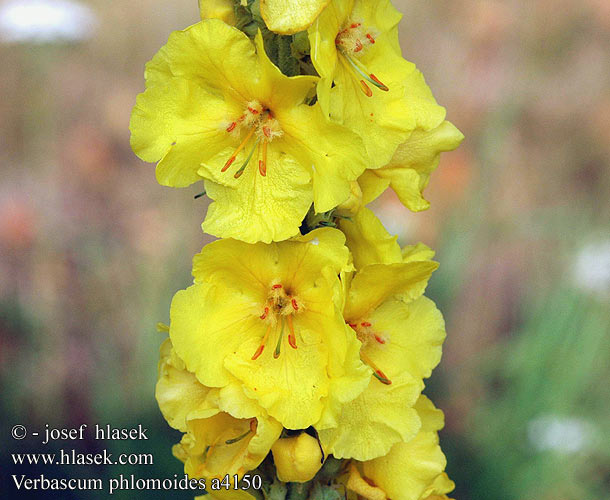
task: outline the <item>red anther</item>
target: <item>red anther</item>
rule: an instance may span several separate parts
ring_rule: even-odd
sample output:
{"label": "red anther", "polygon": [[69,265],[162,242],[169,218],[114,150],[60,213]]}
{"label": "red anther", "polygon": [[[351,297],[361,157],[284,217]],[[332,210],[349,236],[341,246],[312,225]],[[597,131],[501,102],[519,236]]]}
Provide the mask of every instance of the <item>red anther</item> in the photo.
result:
{"label": "red anther", "polygon": [[362,25],[360,24],[362,23],[352,23],[350,26],[351,29],[356,28]]}
{"label": "red anther", "polygon": [[369,322],[363,322],[360,324],[364,327],[369,327],[373,325]]}
{"label": "red anther", "polygon": [[355,47],[354,52],[358,52],[362,50],[363,48],[363,46],[360,40],[358,38],[356,41],[356,49]]}
{"label": "red anther", "polygon": [[295,311],[298,311],[299,308],[297,303],[296,299],[292,298],[291,302],[292,306]]}
{"label": "red anther", "polygon": [[372,91],[365,82],[364,80],[360,80],[361,86],[361,87],[363,91],[367,97],[372,97],[373,94]]}
{"label": "red anther", "polygon": [[374,44],[375,42],[375,40],[373,36],[369,33],[367,33],[366,36],[368,40],[369,40],[371,44]]}
{"label": "red anther", "polygon": [[351,328],[355,329],[357,328],[357,324],[355,323],[348,323]]}
{"label": "red anther", "polygon": [[221,172],[225,172],[231,165],[235,160],[236,158],[237,157],[233,156],[229,158],[229,159],[221,170]]}
{"label": "red anther", "polygon": [[227,132],[230,132],[234,130],[237,124],[237,122],[232,122],[226,129]]}
{"label": "red anther", "polygon": [[295,336],[291,334],[291,335],[288,336],[288,340],[291,347],[295,349],[297,349],[296,340]]}
{"label": "red anther", "polygon": [[[262,160],[259,160],[259,172],[261,176],[265,177],[267,172],[267,146],[268,142],[267,141],[263,141],[263,156]],[[263,129],[264,133],[265,131],[265,126]],[[267,135],[266,132],[265,135]]]}
{"label": "red anther", "polygon": [[385,344],[387,342],[384,339],[377,335],[374,335],[375,338],[377,342],[381,344]]}
{"label": "red anther", "polygon": [[251,360],[256,360],[262,353],[264,349],[265,345],[263,344],[261,344],[258,348],[255,353],[252,357]]}
{"label": "red anther", "polygon": [[282,288],[282,284],[274,284],[272,287],[272,289],[278,289]]}
{"label": "red anther", "polygon": [[269,127],[265,126],[262,129],[264,135],[268,138],[270,138],[271,134]]}
{"label": "red anther", "polygon": [[234,177],[235,179],[239,178],[243,174],[244,170],[238,170],[234,175]]}
{"label": "red anther", "polygon": [[369,76],[373,80],[380,86],[380,90],[384,91],[388,91],[389,89],[386,85],[381,82],[375,75],[371,73]]}
{"label": "red anther", "polygon": [[259,114],[259,111],[258,110],[248,106],[247,110],[248,109],[252,114]]}
{"label": "red anther", "polygon": [[265,307],[264,309],[264,313],[260,316],[260,319],[264,320],[267,316],[269,312],[269,307]]}

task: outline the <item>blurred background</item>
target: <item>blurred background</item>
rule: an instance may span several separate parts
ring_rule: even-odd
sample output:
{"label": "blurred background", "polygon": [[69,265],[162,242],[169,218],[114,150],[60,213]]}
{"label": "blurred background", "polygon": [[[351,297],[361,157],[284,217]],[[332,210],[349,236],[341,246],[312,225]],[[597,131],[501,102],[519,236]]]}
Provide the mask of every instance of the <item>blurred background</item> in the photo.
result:
{"label": "blurred background", "polygon": [[[447,415],[441,439],[458,500],[598,500],[609,497],[610,477],[610,4],[607,0],[394,0],[405,15],[401,24],[403,54],[421,68],[438,100],[467,138],[457,151],[445,154],[425,193],[432,206],[426,213],[410,214],[390,192],[372,206],[403,245],[421,241],[435,248],[440,266],[427,291],[445,314],[448,334],[442,363],[428,382],[427,392]],[[180,191],[158,186],[153,167],[138,160],[130,150],[128,124],[135,97],[144,87],[143,66],[173,32],[199,20],[196,0],[69,1],[65,0],[0,0],[0,171],[0,448],[0,485],[5,489],[10,474],[111,478],[119,474],[163,478],[183,473],[169,447],[180,438],[162,419],[153,396],[159,345],[164,336],[154,329],[158,321],[167,322],[172,293],[190,284],[190,260],[207,240],[199,228],[208,201],[192,199],[199,186]],[[154,452],[154,466],[80,467],[15,467],[6,452],[55,450],[63,444],[42,447],[30,437],[18,442],[10,439],[10,428],[19,422],[31,430],[43,430],[46,423],[64,428],[86,422],[149,427],[149,441],[75,442],[76,451],[125,453]],[[62,492],[61,498],[106,498],[83,492]],[[143,498],[144,493],[122,492],[116,498]],[[146,492],[146,498],[167,498],[163,492]]]}

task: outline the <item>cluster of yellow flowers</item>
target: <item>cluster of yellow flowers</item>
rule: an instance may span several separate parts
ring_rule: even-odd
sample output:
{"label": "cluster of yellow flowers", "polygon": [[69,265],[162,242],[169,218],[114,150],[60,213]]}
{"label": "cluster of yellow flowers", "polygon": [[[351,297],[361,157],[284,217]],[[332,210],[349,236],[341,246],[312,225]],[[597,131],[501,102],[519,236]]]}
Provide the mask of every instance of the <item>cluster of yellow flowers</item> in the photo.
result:
{"label": "cluster of yellow flowers", "polygon": [[205,246],[193,259],[194,285],[177,293],[171,304],[169,338],[162,344],[156,397],[168,424],[184,433],[174,452],[191,478],[210,478],[259,473],[265,478],[262,491],[209,492],[217,498],[339,498],[343,496],[400,500],[445,499],[454,486],[444,472],[445,458],[437,442],[444,416],[422,393],[424,381],[439,362],[445,333],[442,315],[423,293],[434,269],[433,252],[423,244],[401,248],[366,205],[390,186],[405,206],[416,212],[429,207],[422,194],[441,152],[456,148],[464,136],[445,118],[445,110],[436,103],[420,72],[400,54],[397,26],[401,16],[388,0],[200,0],[201,22],[175,33],[146,66],[146,91],[138,96],[130,124],[133,149],[142,160],[157,162],[157,180],[165,186],[182,187],[202,180],[212,201],[202,228],[221,239]]}

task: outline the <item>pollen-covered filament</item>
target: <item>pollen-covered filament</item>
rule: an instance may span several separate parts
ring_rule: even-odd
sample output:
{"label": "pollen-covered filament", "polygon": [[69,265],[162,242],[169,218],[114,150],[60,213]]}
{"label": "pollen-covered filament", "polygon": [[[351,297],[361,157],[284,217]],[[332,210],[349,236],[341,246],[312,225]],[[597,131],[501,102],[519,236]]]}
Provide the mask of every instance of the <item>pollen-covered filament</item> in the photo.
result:
{"label": "pollen-covered filament", "polygon": [[[266,176],[267,170],[267,156],[268,144],[276,138],[282,136],[283,132],[277,119],[274,118],[270,110],[265,108],[257,100],[248,102],[242,115],[228,124],[225,129],[227,133],[242,136],[243,138],[231,156],[220,171],[224,172],[232,165],[240,152],[244,149],[248,152],[245,160],[238,170],[234,174],[234,178],[240,178],[256,150],[258,161],[258,169],[261,176]],[[246,130],[245,136],[242,133],[242,129]]]}
{"label": "pollen-covered filament", "polygon": [[389,339],[373,329],[373,325],[367,321],[359,321],[355,322],[348,322],[348,324],[356,333],[356,335],[362,344],[360,351],[361,360],[373,370],[373,374],[378,380],[384,384],[389,385],[392,383],[385,373],[373,362],[366,352],[367,345],[384,345],[389,342]]}
{"label": "pollen-covered filament", "polygon": [[342,60],[353,77],[358,80],[362,91],[368,97],[372,97],[373,93],[369,85],[370,84],[383,91],[387,91],[390,89],[378,79],[374,74],[369,72],[362,62],[359,60],[359,56],[368,48],[376,43],[374,30],[365,30],[361,22],[355,22],[351,21],[336,35],[335,44],[339,52],[343,56]]}
{"label": "pollen-covered filament", "polygon": [[272,331],[277,334],[277,341],[273,357],[278,358],[280,354],[285,330],[288,329],[288,343],[292,348],[297,349],[297,344],[293,320],[294,316],[303,310],[303,306],[299,298],[290,293],[281,283],[273,283],[270,287],[267,299],[263,307],[260,319],[267,325],[265,332],[260,344],[251,359],[255,360],[260,357],[264,350]]}

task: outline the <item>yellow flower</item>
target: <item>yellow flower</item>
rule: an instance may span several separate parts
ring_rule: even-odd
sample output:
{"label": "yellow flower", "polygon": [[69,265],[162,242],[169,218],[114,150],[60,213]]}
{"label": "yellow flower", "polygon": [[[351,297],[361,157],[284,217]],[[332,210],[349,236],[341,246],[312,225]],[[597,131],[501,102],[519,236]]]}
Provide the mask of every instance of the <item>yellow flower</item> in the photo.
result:
{"label": "yellow flower", "polygon": [[287,428],[304,429],[318,421],[323,410],[353,399],[362,391],[368,382],[369,372],[359,359],[359,343],[346,326],[340,312],[341,290],[338,274],[348,267],[348,251],[343,234],[336,229],[322,228],[295,239],[278,243],[249,245],[232,239],[216,241],[206,246],[194,259],[195,285],[177,293],[172,302],[170,334],[176,351],[204,385],[223,388],[237,382],[248,397],[254,400]]}
{"label": "yellow flower", "polygon": [[370,500],[413,500],[434,499],[434,495],[443,494],[451,490],[454,484],[442,473],[446,464],[446,460],[438,444],[438,431],[443,425],[443,416],[423,394],[415,406],[422,422],[422,428],[412,440],[395,444],[387,455],[361,463],[352,463],[347,484],[347,488]]}
{"label": "yellow flower", "polygon": [[431,130],[416,129],[405,142],[399,145],[390,162],[381,168],[374,170],[366,170],[360,177],[358,181],[363,191],[363,203],[367,204],[379,196],[389,186],[395,191],[401,201],[406,207],[415,212],[429,209],[429,202],[423,198],[423,191],[428,184],[431,173],[438,165],[441,153],[456,149],[464,138],[460,131],[448,121],[444,121],[441,125]]}
{"label": "yellow flower", "polygon": [[440,360],[442,343],[445,335],[443,318],[432,301],[422,295],[428,280],[437,265],[427,259],[417,260],[426,254],[423,247],[413,247],[403,256],[394,238],[390,237],[375,216],[367,209],[363,209],[350,221],[341,221],[340,226],[346,233],[348,246],[352,251],[357,271],[349,280],[343,316],[360,342],[360,357],[372,370],[373,375],[367,388],[360,396],[342,406],[336,421],[324,420],[316,425],[325,450],[339,458],[353,458],[367,460],[386,454],[395,443],[411,440],[421,425],[413,406],[423,388],[422,379],[429,376]]}
{"label": "yellow flower", "polygon": [[446,111],[437,105],[423,77],[413,64],[402,58],[398,44],[398,23],[402,15],[392,6],[390,0],[333,0],[309,29],[312,62],[321,78],[318,84],[318,98],[323,110],[334,120],[357,132],[363,138],[369,157],[369,168],[378,168],[387,163],[396,149],[417,126],[426,129],[437,127],[442,121]]}
{"label": "yellow flower", "polygon": [[171,341],[167,339],[162,345],[156,394],[160,409],[170,425],[185,433],[180,443],[174,446],[174,455],[185,463],[185,472],[192,478],[207,477],[223,477],[227,474],[241,475],[250,470],[254,469],[262,462],[281,433],[283,427],[242,393],[234,390],[228,392],[202,385],[193,373],[189,372],[172,347]]}
{"label": "yellow flower", "polygon": [[304,432],[298,436],[280,439],[276,441],[272,448],[272,452],[278,478],[284,482],[306,482],[312,479],[322,466],[322,453],[318,441],[313,437]]}
{"label": "yellow flower", "polygon": [[270,30],[277,33],[286,34],[292,34],[306,29],[313,23],[316,18],[328,4],[330,0],[261,0],[260,5],[260,11],[265,23]]}
{"label": "yellow flower", "polygon": [[364,171],[366,153],[359,137],[345,128],[326,119],[318,104],[311,106],[306,103],[318,79],[311,76],[286,77],[266,56],[260,32],[253,44],[245,34],[217,19],[208,19],[171,35],[168,42],[146,66],[147,90],[138,96],[130,123],[132,149],[145,161],[157,162],[157,179],[163,185],[184,187],[204,178],[207,193],[213,201],[203,225],[204,231],[220,237],[232,237],[249,242],[282,240],[295,235],[313,199],[317,213],[327,211],[348,199],[351,183]]}
{"label": "yellow flower", "polygon": [[235,24],[234,0],[198,0],[201,19],[208,19],[213,18],[220,19],[226,23],[231,25]]}

